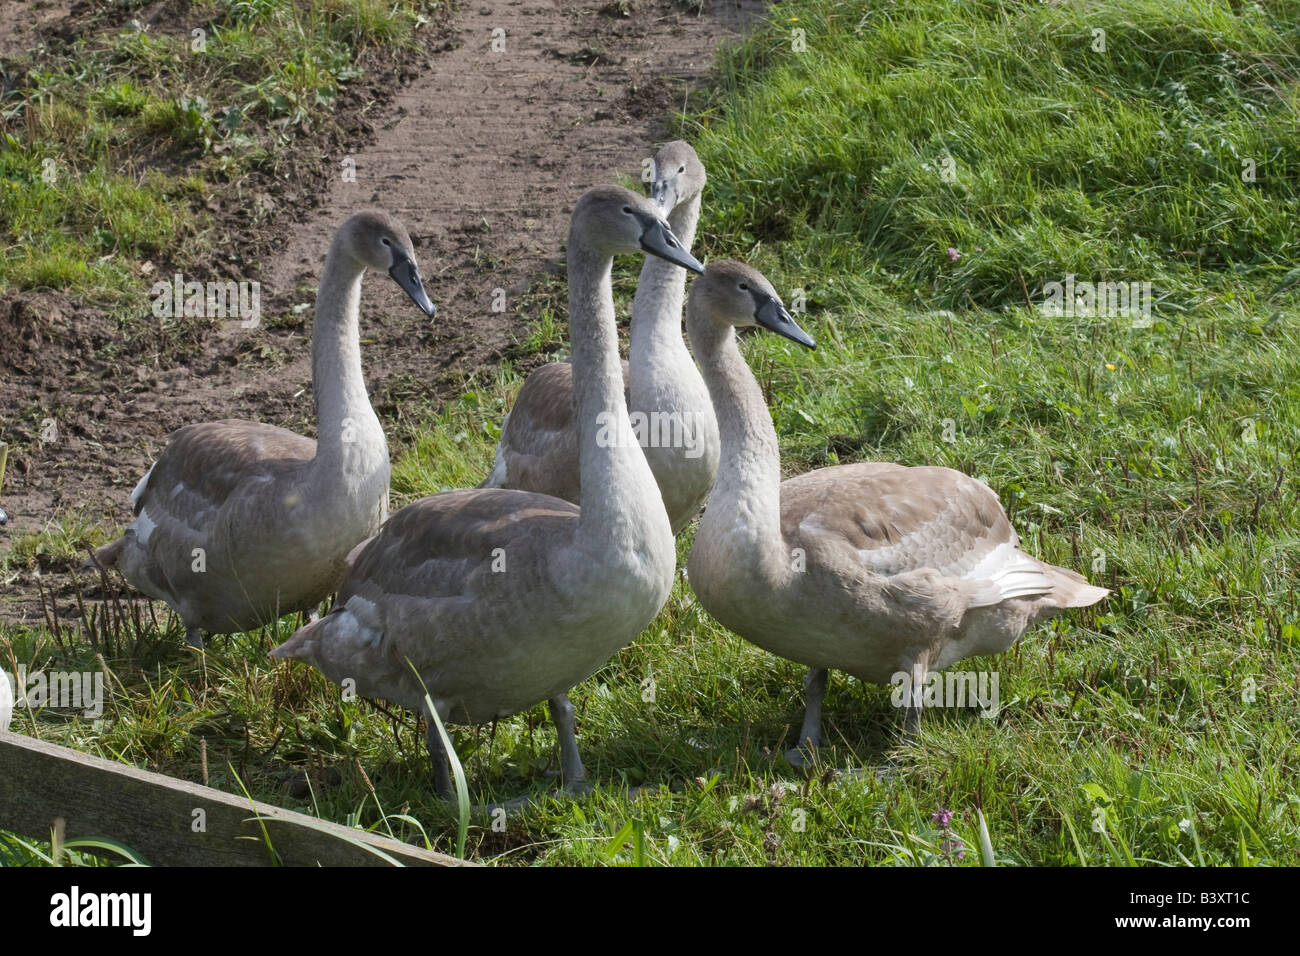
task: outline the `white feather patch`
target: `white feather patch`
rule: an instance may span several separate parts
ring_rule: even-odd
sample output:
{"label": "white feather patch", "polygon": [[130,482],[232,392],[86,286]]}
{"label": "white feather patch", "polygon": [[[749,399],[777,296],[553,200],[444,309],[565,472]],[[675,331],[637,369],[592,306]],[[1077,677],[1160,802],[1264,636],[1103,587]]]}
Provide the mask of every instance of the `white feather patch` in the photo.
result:
{"label": "white feather patch", "polygon": [[352,618],[356,627],[356,637],[367,645],[373,646],[378,642],[382,634],[378,609],[374,603],[358,595],[354,595],[346,602],[343,614]]}
{"label": "white feather patch", "polygon": [[141,509],[140,513],[130,527],[135,531],[139,544],[147,544],[150,536],[157,526],[155,522],[148,516],[146,509]]}
{"label": "white feather patch", "polygon": [[156,466],[156,462],[154,462],[142,478],[138,482],[130,496],[131,505],[134,510],[143,494],[146,488],[152,472]]}
{"label": "white feather patch", "polygon": [[1051,583],[1046,574],[1041,571],[1037,562],[1006,541],[992,550],[961,577],[970,580],[988,580],[997,587],[1002,600],[1048,593],[1051,589]]}
{"label": "white feather patch", "polygon": [[0,668],[0,731],[7,731],[11,722],[15,699],[9,676],[4,670]]}
{"label": "white feather patch", "polygon": [[495,453],[494,466],[483,487],[496,488],[504,486],[508,478],[507,469],[503,445],[499,443]]}

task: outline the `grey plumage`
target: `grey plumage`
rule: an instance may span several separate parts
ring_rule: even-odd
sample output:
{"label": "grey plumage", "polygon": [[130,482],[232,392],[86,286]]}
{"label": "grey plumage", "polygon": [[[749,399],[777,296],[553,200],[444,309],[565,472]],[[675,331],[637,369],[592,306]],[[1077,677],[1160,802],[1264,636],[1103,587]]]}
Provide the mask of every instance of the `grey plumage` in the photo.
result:
{"label": "grey plumage", "polygon": [[[627,414],[619,367],[610,275],[613,254],[641,252],[644,230],[661,226],[654,206],[620,187],[602,187],[585,193],[573,211],[568,250],[577,443],[582,490],[579,507],[556,497],[511,489],[462,489],[424,498],[394,514],[381,531],[355,552],[333,613],[301,629],[272,655],[307,661],[334,681],[355,680],[358,693],[389,699],[415,710],[425,710],[423,681],[442,720],[481,722],[510,715],[547,699],[561,739],[562,769],[568,786],[581,786],[585,773],[578,754],[568,690],[595,670],[653,619],[667,598],[674,574],[675,550],[666,511],[639,446],[601,441],[601,419],[623,421]],[[440,739],[431,729],[428,739],[438,792],[450,796],[450,779]]]}
{"label": "grey plumage", "polygon": [[[969,656],[1004,651],[1033,624],[1066,608],[1091,605],[1107,594],[1074,572],[1042,562],[1025,553],[995,494],[981,482],[948,468],[866,463],[824,468],[781,482],[778,442],[762,394],[736,343],[733,326],[756,325],[755,293],[766,302],[780,301],[765,278],[740,262],[714,262],[694,285],[687,311],[688,331],[715,405],[722,433],[722,462],[688,562],[689,580],[702,605],[722,623],[757,646],[810,667],[808,711],[800,741],[818,745],[821,701],[828,668],[842,669],[864,681],[887,684],[896,673],[908,674],[917,695],[928,674]],[[913,696],[909,728],[919,719],[920,696]]]}
{"label": "grey plumage", "polygon": [[202,647],[201,631],[225,633],[261,626],[288,612],[313,609],[335,589],[344,572],[346,556],[356,543],[377,531],[386,510],[389,464],[385,438],[366,393],[360,358],[358,311],[362,275],[366,268],[388,270],[426,312],[433,312],[415,268],[412,245],[403,225],[385,213],[372,209],[349,218],[336,233],[323,270],[313,331],[313,380],[320,442],[259,422],[228,420],[186,426],[170,435],[167,446],[131,495],[135,519],[120,538],[97,552],[94,559],[102,566],[116,565],[133,587],[172,606],[186,625],[188,641]]}

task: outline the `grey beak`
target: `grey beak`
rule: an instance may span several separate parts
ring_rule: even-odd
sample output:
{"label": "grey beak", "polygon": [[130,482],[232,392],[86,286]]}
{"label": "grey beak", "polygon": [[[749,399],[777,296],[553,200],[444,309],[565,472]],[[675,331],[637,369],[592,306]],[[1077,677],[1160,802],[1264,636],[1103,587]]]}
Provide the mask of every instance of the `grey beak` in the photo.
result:
{"label": "grey beak", "polygon": [[668,225],[660,219],[649,220],[640,239],[641,247],[647,252],[699,274],[704,272],[704,266],[683,247]]}
{"label": "grey beak", "polygon": [[815,341],[795,323],[792,317],[777,299],[757,291],[751,292],[757,304],[754,316],[758,324],[765,328],[811,349],[816,349]]}
{"label": "grey beak", "polygon": [[388,274],[397,282],[414,302],[430,317],[436,314],[436,308],[427,296],[417,269],[415,263],[401,253],[394,250],[395,261]]}

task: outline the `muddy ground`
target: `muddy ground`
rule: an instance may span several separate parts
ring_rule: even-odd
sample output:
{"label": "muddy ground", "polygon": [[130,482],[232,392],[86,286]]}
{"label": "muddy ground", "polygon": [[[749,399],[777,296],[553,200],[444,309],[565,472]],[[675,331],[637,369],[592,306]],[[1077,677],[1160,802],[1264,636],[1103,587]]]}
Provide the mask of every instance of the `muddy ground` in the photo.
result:
{"label": "muddy ground", "polygon": [[[447,400],[476,372],[502,361],[530,320],[518,297],[541,275],[559,268],[568,212],[585,188],[636,172],[664,131],[661,120],[707,80],[718,42],[740,34],[763,8],[756,0],[714,0],[701,12],[673,0],[468,0],[444,29],[427,33],[423,48],[384,73],[374,71],[339,104],[344,132],[300,145],[302,162],[247,200],[273,212],[269,224],[250,229],[248,208],[221,209],[216,224],[229,226],[227,273],[261,282],[263,322],[253,331],[222,322],[123,339],[114,320],[57,292],[0,296],[0,437],[12,446],[1,500],[12,520],[0,533],[0,554],[22,533],[48,528],[55,518],[76,515],[111,530],[129,521],[128,494],[172,430],[189,422],[222,417],[250,418],[313,433],[309,343],[311,308],[317,274],[334,227],[363,205],[381,205],[407,223],[438,316],[429,321],[384,277],[369,277],[363,290],[362,335],[368,382],[380,419],[390,422],[407,403]],[[88,5],[40,0],[6,0],[0,22],[0,54],[37,47],[50,32],[75,30]],[[0,582],[0,618],[11,624],[43,618],[33,579],[21,574]],[[66,575],[49,574],[65,615],[74,615]],[[165,3],[132,13],[166,26]],[[491,311],[493,289],[506,289],[507,312]],[[55,420],[55,440],[41,441],[41,421]],[[356,182],[344,182],[344,160],[351,158]],[[504,30],[504,50],[493,50],[493,30]]]}

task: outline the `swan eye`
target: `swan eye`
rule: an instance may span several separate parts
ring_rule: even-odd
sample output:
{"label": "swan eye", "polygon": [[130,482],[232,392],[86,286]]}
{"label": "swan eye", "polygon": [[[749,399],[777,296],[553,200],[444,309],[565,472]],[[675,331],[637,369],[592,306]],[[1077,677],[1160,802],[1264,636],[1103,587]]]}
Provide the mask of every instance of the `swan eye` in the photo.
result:
{"label": "swan eye", "polygon": [[678,173],[680,174],[685,172],[685,168],[683,164],[682,166],[679,167]]}
{"label": "swan eye", "polygon": [[633,211],[631,207],[626,205],[622,208],[622,212],[629,214],[632,214]]}
{"label": "swan eye", "polygon": [[390,240],[386,237],[381,237],[381,243],[386,246],[391,246]]}
{"label": "swan eye", "polygon": [[749,287],[746,283],[742,282],[738,284],[739,289],[743,291],[749,291]]}

